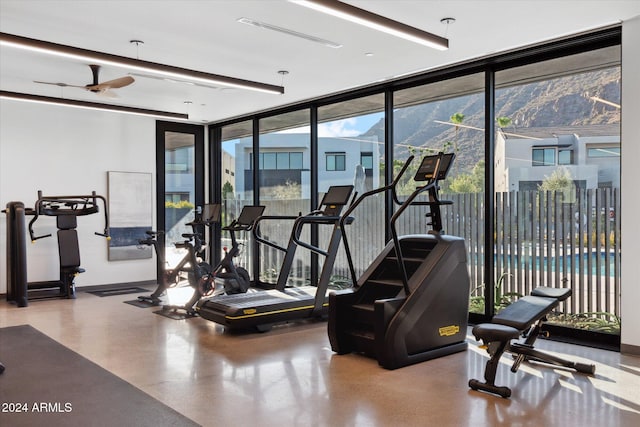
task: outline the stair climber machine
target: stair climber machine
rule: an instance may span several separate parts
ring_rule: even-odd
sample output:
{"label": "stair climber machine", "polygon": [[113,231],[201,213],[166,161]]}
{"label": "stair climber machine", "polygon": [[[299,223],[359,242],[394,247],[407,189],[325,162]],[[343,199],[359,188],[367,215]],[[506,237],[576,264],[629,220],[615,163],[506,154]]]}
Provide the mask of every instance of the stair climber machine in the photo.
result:
{"label": "stair climber machine", "polygon": [[[77,217],[99,213],[99,202],[103,204],[104,220],[104,228],[102,233],[96,231],[96,235],[109,239],[109,220],[105,198],[93,192],[89,195],[57,196],[43,196],[42,191],[38,191],[38,198],[33,209],[26,208],[22,202],[9,202],[4,211],[7,217],[7,300],[15,303],[20,307],[27,307],[29,299],[58,298],[75,298],[75,277],[85,271],[81,266],[77,229]],[[51,237],[51,234],[36,236],[33,226],[41,216],[56,217],[59,264],[59,279],[34,282],[27,282],[27,261],[25,216],[33,216],[28,225],[28,230],[32,243],[44,238]]]}
{"label": "stair climber machine", "polygon": [[[344,243],[352,276],[357,286],[354,292],[332,293],[329,298],[329,311],[328,332],[332,350],[339,354],[355,352],[377,359],[380,365],[387,369],[394,369],[465,350],[470,286],[464,239],[445,235],[442,230],[441,205],[452,203],[438,199],[439,181],[444,180],[454,159],[454,153],[425,156],[413,180],[420,186],[403,202],[398,201],[396,190],[398,181],[414,158],[409,158],[396,178],[390,185],[363,194],[345,213],[345,218],[365,199],[378,193],[390,191],[395,202],[400,206],[390,220],[392,239],[357,280],[346,237]],[[398,236],[396,229],[397,221],[409,207],[428,205],[431,230],[426,234]],[[428,201],[421,201],[418,196],[428,193]]]}
{"label": "stair climber machine", "polygon": [[[204,239],[204,229],[219,221],[220,209],[220,204],[209,204],[197,209],[194,220],[185,224],[192,228],[192,233],[181,234],[185,241],[173,243],[176,248],[188,250],[183,258],[172,269],[166,269],[166,261],[161,243],[158,238],[162,231],[146,231],[147,238],[139,240],[140,244],[154,247],[159,263],[162,267],[162,272],[159,276],[157,288],[150,296],[138,296],[139,302],[153,306],[163,305],[161,312],[167,312],[179,310],[184,310],[186,314],[191,316],[195,314],[193,308],[197,301],[204,296],[212,294],[214,289],[212,270],[211,266],[206,260],[206,243]],[[161,297],[166,294],[167,289],[188,286],[193,287],[193,296],[183,305],[164,305]]]}
{"label": "stair climber machine", "polygon": [[[269,331],[273,324],[308,318],[318,318],[326,316],[328,300],[327,291],[333,267],[341,241],[342,235],[339,223],[342,218],[341,212],[348,203],[353,189],[352,185],[330,187],[321,202],[319,208],[305,215],[295,216],[261,216],[255,223],[253,231],[256,241],[285,253],[276,284],[273,288],[238,294],[214,296],[200,300],[196,307],[197,313],[202,317],[222,325],[229,329],[255,329],[261,332]],[[295,286],[288,286],[288,281],[293,265],[296,251],[300,247],[325,257],[321,273],[317,285]],[[286,249],[264,238],[259,233],[259,224],[265,220],[295,220]],[[332,231],[327,250],[300,240],[304,227],[313,225],[332,226]]]}

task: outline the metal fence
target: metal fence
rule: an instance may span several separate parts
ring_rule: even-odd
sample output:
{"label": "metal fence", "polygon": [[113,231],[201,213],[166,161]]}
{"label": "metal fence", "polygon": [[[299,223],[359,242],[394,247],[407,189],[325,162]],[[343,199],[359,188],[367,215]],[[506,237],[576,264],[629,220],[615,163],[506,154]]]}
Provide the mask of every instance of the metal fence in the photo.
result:
{"label": "metal fence", "polygon": [[[607,312],[619,316],[620,262],[620,198],[618,189],[598,189],[578,190],[569,197],[562,192],[525,191],[495,194],[495,229],[493,250],[485,248],[485,219],[484,193],[462,194],[443,194],[442,199],[451,200],[454,204],[443,207],[443,227],[447,234],[463,237],[466,243],[473,296],[483,295],[485,253],[489,251],[493,258],[495,274],[493,286],[502,278],[500,292],[509,294],[526,295],[536,286],[571,287],[574,296],[560,306],[561,311],[570,314],[593,312]],[[364,271],[385,245],[384,198],[371,197],[353,213],[355,220],[348,228],[347,233],[357,275]],[[429,209],[422,207],[408,211],[400,221],[399,234],[425,233],[429,228],[424,215]],[[262,280],[274,277],[282,260],[282,254],[263,245],[260,249]],[[265,214],[276,215],[286,212],[305,212],[308,208],[308,200],[292,200],[268,202]],[[301,283],[308,282],[310,257],[307,250],[301,250],[290,278]],[[285,247],[291,228],[291,221],[272,225],[262,230],[262,234],[277,240]],[[341,247],[332,273],[339,279],[350,279],[346,257]],[[230,215],[238,215],[243,203],[235,201],[226,201],[226,212]],[[325,226],[319,229],[320,247],[327,244],[331,229]],[[247,257],[251,251],[245,249],[240,264],[250,265]],[[248,236],[241,236],[242,240],[249,242]]]}

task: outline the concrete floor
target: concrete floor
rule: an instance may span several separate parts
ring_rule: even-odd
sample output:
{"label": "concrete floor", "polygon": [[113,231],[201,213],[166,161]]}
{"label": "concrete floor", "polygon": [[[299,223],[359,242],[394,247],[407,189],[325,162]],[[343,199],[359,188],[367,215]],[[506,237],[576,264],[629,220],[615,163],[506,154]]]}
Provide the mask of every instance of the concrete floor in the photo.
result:
{"label": "concrete floor", "polygon": [[135,295],[101,297],[78,291],[78,299],[34,301],[24,309],[0,301],[0,327],[29,324],[66,346],[125,380],[196,422],[206,426],[573,426],[640,426],[640,358],[607,351],[543,340],[538,341],[538,348],[551,351],[571,359],[597,365],[595,376],[590,377],[564,370],[525,364],[515,375],[509,371],[508,359],[500,366],[496,383],[513,388],[512,398],[508,399],[469,390],[467,383],[470,378],[482,379],[487,355],[469,334],[470,350],[393,371],[382,369],[375,360],[356,355],[336,355],[331,351],[324,322],[313,322],[277,327],[265,334],[225,332],[224,328],[201,318],[174,320],[152,313],[157,308],[138,308],[122,302],[133,299]]}

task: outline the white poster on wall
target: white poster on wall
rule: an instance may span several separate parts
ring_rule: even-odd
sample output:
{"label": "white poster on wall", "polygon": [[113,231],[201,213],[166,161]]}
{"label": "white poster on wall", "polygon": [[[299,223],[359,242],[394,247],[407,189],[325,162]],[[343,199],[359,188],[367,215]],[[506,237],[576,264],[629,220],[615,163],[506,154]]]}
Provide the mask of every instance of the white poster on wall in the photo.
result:
{"label": "white poster on wall", "polygon": [[152,257],[152,246],[140,245],[138,241],[148,237],[145,232],[152,229],[152,174],[148,173],[108,171],[108,192],[110,223],[109,261],[143,259]]}

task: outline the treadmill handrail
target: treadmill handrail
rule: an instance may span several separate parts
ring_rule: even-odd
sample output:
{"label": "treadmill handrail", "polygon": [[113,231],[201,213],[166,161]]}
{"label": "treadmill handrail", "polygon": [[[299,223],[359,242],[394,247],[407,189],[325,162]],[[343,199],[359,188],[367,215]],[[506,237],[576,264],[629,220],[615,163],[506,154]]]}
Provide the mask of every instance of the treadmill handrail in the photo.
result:
{"label": "treadmill handrail", "polygon": [[260,235],[259,230],[260,230],[259,223],[265,220],[295,220],[302,215],[292,216],[282,216],[268,215],[264,215],[256,219],[253,226],[253,235],[256,241],[281,251],[286,252],[286,248],[268,240]]}
{"label": "treadmill handrail", "polygon": [[299,246],[303,247],[313,252],[325,256],[329,255],[326,251],[308,242],[301,241],[299,237],[305,224],[335,224],[341,220],[342,216],[328,216],[322,215],[322,211],[315,211],[310,215],[302,216],[296,219],[294,223],[292,237],[293,241]]}
{"label": "treadmill handrail", "polygon": [[341,218],[339,224],[342,234],[342,238],[352,279],[354,286],[357,286],[357,279],[349,246],[345,226],[346,222],[350,217],[353,222],[353,217],[349,216],[363,200],[373,195],[391,190],[394,202],[400,204],[395,190],[400,179],[404,174],[416,156],[411,155],[406,161],[397,175],[391,183],[387,185],[364,193],[350,205]]}

